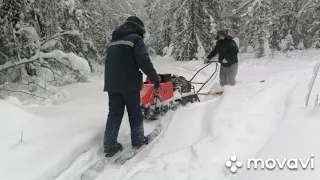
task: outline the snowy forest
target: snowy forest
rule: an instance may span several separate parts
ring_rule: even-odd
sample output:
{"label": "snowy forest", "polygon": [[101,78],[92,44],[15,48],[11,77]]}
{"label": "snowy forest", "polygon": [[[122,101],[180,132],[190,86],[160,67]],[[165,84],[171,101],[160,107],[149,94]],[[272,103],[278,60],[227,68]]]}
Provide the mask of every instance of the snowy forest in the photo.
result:
{"label": "snowy forest", "polygon": [[86,82],[91,74],[103,74],[103,60],[106,54],[106,48],[114,28],[122,24],[129,15],[136,15],[144,21],[147,31],[145,39],[150,55],[171,55],[177,61],[201,60],[211,51],[215,44],[217,31],[221,29],[227,29],[230,35],[237,39],[241,53],[251,52],[258,58],[268,56],[273,52],[278,51],[285,52],[294,50],[315,49],[320,48],[320,0],[315,0],[0,0],[0,99],[13,94],[31,96],[44,101],[49,95],[58,98],[64,95],[59,89],[65,85],[77,82]]}

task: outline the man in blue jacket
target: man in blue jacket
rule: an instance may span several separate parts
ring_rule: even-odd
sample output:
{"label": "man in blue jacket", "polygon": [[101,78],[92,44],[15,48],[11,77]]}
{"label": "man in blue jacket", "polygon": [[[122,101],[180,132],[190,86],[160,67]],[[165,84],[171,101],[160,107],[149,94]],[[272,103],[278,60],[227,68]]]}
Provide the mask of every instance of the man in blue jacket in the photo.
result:
{"label": "man in blue jacket", "polygon": [[131,142],[133,148],[140,148],[145,142],[143,119],[140,103],[140,93],[143,83],[143,75],[140,69],[143,71],[154,84],[154,89],[159,89],[160,85],[158,75],[151,62],[145,45],[143,39],[145,33],[144,24],[137,16],[132,16],[127,19],[125,23],[114,30],[110,44],[108,45],[107,54],[105,62],[105,80],[104,91],[108,92],[109,102],[109,112],[104,137],[104,151],[107,157],[111,157],[123,149],[122,145],[117,140],[118,135],[125,108],[126,106],[127,109],[131,131]]}
{"label": "man in blue jacket", "polygon": [[239,52],[238,47],[236,43],[232,38],[233,37],[229,36],[226,30],[222,30],[218,31],[218,36],[215,38],[218,40],[215,47],[207,57],[204,63],[208,63],[212,58],[218,54],[219,56],[218,60],[221,65],[220,70],[220,84],[222,87],[226,85],[230,85],[232,86],[236,84],[236,76],[238,72],[238,59],[237,55]]}

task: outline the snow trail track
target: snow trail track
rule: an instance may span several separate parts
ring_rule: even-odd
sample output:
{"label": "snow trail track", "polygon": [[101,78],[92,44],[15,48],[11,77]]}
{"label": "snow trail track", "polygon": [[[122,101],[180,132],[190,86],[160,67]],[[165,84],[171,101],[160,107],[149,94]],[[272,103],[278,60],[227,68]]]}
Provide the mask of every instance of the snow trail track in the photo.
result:
{"label": "snow trail track", "polygon": [[[184,180],[191,179],[209,179],[213,177],[218,177],[218,179],[226,179],[230,173],[225,169],[224,164],[231,154],[241,155],[244,157],[258,152],[262,146],[266,143],[278,125],[284,117],[287,106],[287,98],[290,98],[290,93],[292,88],[292,84],[284,85],[280,88],[267,88],[260,85],[253,85],[249,88],[245,86],[235,88],[226,92],[221,98],[198,104],[191,105],[187,108],[179,110],[173,117],[165,133],[149,154],[144,161],[123,167],[123,171],[116,173],[124,175],[118,178],[124,180],[153,179],[157,180],[164,179]],[[101,175],[101,179],[114,179],[114,176],[109,176],[106,170],[105,176]],[[241,93],[241,97],[237,96],[236,92]],[[243,102],[242,106],[239,102]],[[279,87],[280,84],[275,84]],[[278,94],[274,96],[271,94]]]}
{"label": "snow trail track", "polygon": [[[264,146],[269,140],[285,116],[288,107],[292,98],[292,92],[296,83],[297,73],[303,73],[300,71],[293,70],[285,73],[281,73],[281,79],[276,76],[272,76],[264,83],[252,81],[246,82],[239,82],[237,86],[227,88],[221,97],[207,98],[202,98],[203,102],[187,105],[189,106],[179,108],[176,112],[170,113],[160,120],[164,123],[165,129],[159,137],[146,149],[134,159],[128,162],[123,167],[107,167],[102,174],[97,174],[98,180],[113,180],[170,179],[178,180],[209,179],[213,177],[220,179],[228,179],[231,174],[229,170],[225,168],[224,163],[232,154],[236,154],[244,159],[260,152]],[[181,69],[186,69],[184,66],[174,68],[179,74],[187,77],[191,77],[192,73],[182,73]],[[211,72],[204,72],[199,79],[205,79]],[[153,122],[145,122],[146,126],[154,126]],[[213,85],[207,89],[214,89]],[[282,82],[284,77],[287,82]],[[71,179],[77,179],[76,176]]]}

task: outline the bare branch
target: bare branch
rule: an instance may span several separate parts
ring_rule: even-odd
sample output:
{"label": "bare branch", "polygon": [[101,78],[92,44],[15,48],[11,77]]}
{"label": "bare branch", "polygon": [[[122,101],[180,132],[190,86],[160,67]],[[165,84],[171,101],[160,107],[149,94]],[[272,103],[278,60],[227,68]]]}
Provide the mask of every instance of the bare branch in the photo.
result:
{"label": "bare branch", "polygon": [[[40,53],[42,57],[44,54],[45,56],[45,53],[39,52],[37,53],[29,59],[23,59],[20,61],[15,63],[10,61],[9,61],[3,65],[0,66],[0,72],[3,71],[4,71],[11,68],[25,64],[38,60],[40,57]],[[71,67],[59,61],[54,57],[49,57],[52,58],[60,64],[61,64],[65,66],[69,69],[73,71],[74,72],[79,73],[79,72],[75,70]],[[44,58],[50,58],[48,57],[43,57]]]}
{"label": "bare branch", "polygon": [[75,30],[73,31],[67,31],[62,33],[58,33],[47,39],[40,43],[41,45],[41,46],[47,42],[51,40],[61,36],[64,35],[75,35],[79,33],[79,32]]}
{"label": "bare branch", "polygon": [[7,62],[9,59],[9,57],[2,52],[0,50],[0,55],[3,56],[6,60]]}
{"label": "bare branch", "polygon": [[59,77],[63,77],[61,75],[55,72],[49,67],[44,64],[39,62],[39,63],[41,66],[42,67],[49,69],[52,73],[59,76]]}
{"label": "bare branch", "polygon": [[29,59],[22,59],[21,61],[14,63],[10,61],[6,62],[5,64],[0,66],[0,72],[12,68],[16,66],[18,66],[28,63],[32,62],[39,59],[39,53],[36,54]]}
{"label": "bare branch", "polygon": [[38,96],[39,95],[32,94],[28,92],[24,91],[16,90],[11,90],[0,88],[0,91],[4,91],[18,93],[22,93],[32,96],[40,98],[44,100],[46,99],[46,98]]}

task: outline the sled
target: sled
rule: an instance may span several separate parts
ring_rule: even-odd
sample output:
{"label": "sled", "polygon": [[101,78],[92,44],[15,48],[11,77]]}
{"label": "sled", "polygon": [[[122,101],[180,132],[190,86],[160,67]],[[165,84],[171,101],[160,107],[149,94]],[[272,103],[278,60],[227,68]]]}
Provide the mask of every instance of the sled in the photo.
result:
{"label": "sled", "polygon": [[208,92],[209,93],[198,93],[198,95],[205,96],[220,96],[224,93],[222,92],[216,92],[212,93]]}

